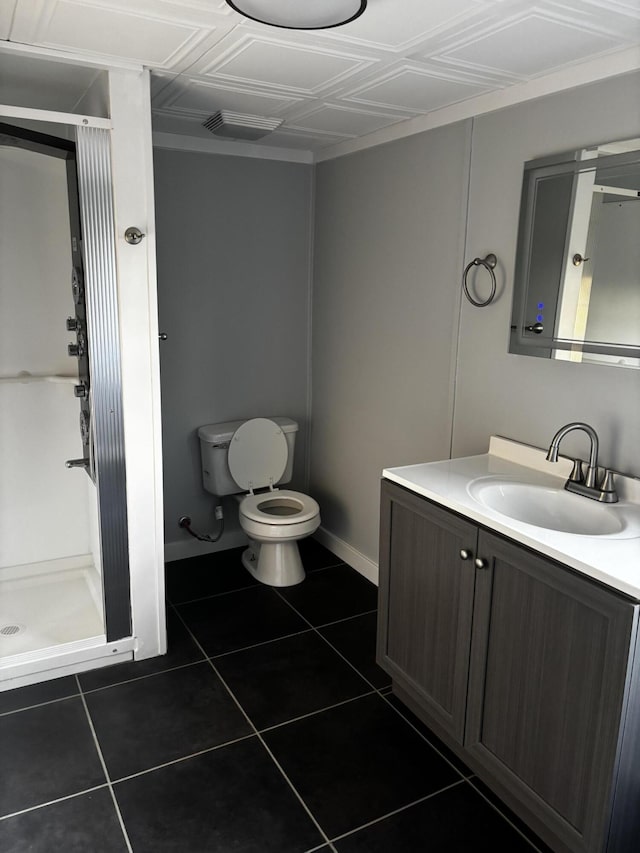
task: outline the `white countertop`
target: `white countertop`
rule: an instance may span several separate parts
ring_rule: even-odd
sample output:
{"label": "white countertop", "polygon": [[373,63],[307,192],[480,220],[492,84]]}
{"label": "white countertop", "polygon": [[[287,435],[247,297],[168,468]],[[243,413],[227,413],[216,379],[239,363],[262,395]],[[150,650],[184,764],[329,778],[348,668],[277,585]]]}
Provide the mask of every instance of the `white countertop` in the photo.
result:
{"label": "white countertop", "polygon": [[[625,521],[622,532],[606,536],[574,534],[535,526],[508,517],[484,505],[472,497],[468,488],[470,483],[478,478],[496,476],[513,480],[562,489],[571,467],[569,460],[562,457],[556,465],[545,461],[545,451],[503,438],[492,436],[488,453],[443,461],[388,468],[383,471],[383,477],[537,551],[640,601],[640,480],[616,475],[616,486],[621,500],[616,504],[603,505],[622,516]],[[571,494],[575,500],[593,502],[588,498]]]}

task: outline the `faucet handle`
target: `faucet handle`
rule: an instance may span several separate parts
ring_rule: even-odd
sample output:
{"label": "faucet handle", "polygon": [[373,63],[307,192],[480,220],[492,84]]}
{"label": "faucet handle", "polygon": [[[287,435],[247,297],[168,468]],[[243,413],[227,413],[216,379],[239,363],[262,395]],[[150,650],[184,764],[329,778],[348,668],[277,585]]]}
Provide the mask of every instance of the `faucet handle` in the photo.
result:
{"label": "faucet handle", "polygon": [[617,493],[615,488],[613,472],[611,469],[605,469],[602,480],[599,487],[602,497],[601,499],[607,502],[617,502],[618,498]]}
{"label": "faucet handle", "polygon": [[571,473],[569,477],[569,481],[572,482],[580,483],[584,482],[584,478],[582,468],[582,461],[579,459],[573,459],[573,467]]}

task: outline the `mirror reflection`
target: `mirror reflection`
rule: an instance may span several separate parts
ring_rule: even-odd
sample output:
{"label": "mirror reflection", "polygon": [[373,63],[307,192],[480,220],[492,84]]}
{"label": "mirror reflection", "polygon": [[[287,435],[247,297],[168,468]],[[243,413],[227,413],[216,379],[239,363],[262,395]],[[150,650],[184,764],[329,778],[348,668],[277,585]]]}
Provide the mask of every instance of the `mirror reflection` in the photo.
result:
{"label": "mirror reflection", "polygon": [[509,352],[570,361],[604,363],[640,368],[640,138],[619,142],[613,142],[525,164],[516,265]]}

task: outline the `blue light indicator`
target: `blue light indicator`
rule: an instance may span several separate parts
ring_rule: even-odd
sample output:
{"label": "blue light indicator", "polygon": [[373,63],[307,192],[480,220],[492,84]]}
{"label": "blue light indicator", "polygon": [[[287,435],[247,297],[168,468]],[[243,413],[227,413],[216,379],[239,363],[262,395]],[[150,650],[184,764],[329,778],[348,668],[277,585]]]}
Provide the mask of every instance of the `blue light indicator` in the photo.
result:
{"label": "blue light indicator", "polygon": [[545,308],[544,303],[540,302],[537,306],[539,310],[541,310]]}
{"label": "blue light indicator", "polygon": [[543,320],[544,319],[542,314],[538,314],[536,318],[537,322],[542,322]]}

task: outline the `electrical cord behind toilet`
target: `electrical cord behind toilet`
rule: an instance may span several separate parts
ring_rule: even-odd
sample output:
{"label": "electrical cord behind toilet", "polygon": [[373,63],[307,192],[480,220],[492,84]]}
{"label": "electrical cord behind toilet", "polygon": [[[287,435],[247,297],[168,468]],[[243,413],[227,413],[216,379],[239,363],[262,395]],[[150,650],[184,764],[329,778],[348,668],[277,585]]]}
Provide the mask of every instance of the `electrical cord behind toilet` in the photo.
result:
{"label": "electrical cord behind toilet", "polygon": [[200,541],[210,542],[213,543],[218,541],[224,533],[224,520],[222,506],[218,505],[215,509],[215,517],[220,523],[219,531],[215,535],[209,534],[200,534],[191,528],[191,518],[187,516],[182,516],[179,520],[179,526],[187,532],[193,537]]}

